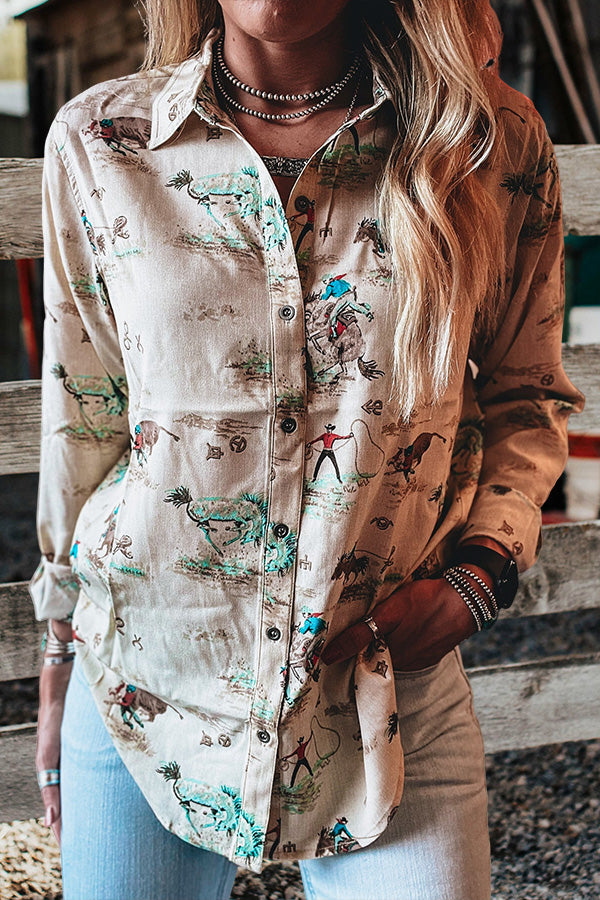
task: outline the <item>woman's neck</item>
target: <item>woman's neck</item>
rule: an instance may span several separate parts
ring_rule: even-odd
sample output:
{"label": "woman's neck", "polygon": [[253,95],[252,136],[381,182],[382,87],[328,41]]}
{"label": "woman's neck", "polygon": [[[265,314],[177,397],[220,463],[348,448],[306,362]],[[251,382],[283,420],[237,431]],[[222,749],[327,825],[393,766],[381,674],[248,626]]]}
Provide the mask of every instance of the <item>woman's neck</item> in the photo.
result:
{"label": "woman's neck", "polygon": [[[227,65],[237,78],[249,85],[264,91],[295,94],[317,90],[339,80],[348,69],[354,55],[344,22],[337,20],[319,33],[307,40],[296,42],[264,41],[244,33],[234,22],[225,20],[224,56]],[[252,96],[252,107],[272,111],[272,104]]]}
{"label": "woman's neck", "polygon": [[[308,39],[299,41],[261,40],[243,31],[223,10],[225,23],[224,61],[235,77],[251,87],[272,93],[297,94],[318,90],[340,80],[350,67],[356,51],[346,20],[341,14],[328,26]],[[354,79],[325,107],[306,117],[286,122],[266,122],[240,111],[235,111],[235,121],[243,135],[260,155],[269,156],[308,158],[342,123],[358,85],[360,92],[355,99],[356,107],[373,102],[368,80],[361,75]],[[293,112],[307,105],[302,103],[274,103],[246,93],[228,84],[227,88],[231,97],[255,110],[271,113]],[[274,175],[273,179],[285,207],[295,178]]]}

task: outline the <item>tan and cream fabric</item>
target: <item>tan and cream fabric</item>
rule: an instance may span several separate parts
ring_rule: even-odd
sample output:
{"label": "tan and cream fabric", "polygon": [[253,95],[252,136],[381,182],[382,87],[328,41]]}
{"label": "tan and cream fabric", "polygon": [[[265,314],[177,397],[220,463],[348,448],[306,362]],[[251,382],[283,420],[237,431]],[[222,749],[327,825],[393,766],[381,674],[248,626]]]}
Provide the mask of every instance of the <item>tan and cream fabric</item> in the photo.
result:
{"label": "tan and cream fabric", "polygon": [[319,662],[323,644],[408,579],[440,573],[461,537],[485,534],[502,542],[525,570],[539,551],[540,507],[566,462],[566,418],[583,403],[561,367],[563,237],[557,164],[542,121],[527,99],[507,87],[498,119],[508,147],[503,163],[480,173],[500,202],[508,246],[502,323],[488,352],[478,356],[466,319],[458,377],[443,396],[402,423],[389,402],[393,319],[389,255],[377,223],[377,182],[390,145],[394,117],[389,100],[375,77],[373,106],[341,128],[308,160],[285,209],[260,158],[216,104],[209,76],[213,35],[196,56],[178,66],[104,82],[77,96],[58,112],[47,139],[44,174],[45,331],[39,533],[43,559],[30,585],[37,618],[72,616],[78,654],[113,742],[162,823],[180,837],[258,871],[264,858],[308,858],[365,847],[382,833],[402,798],[403,760],[390,651],[372,646],[355,659],[326,667]]}

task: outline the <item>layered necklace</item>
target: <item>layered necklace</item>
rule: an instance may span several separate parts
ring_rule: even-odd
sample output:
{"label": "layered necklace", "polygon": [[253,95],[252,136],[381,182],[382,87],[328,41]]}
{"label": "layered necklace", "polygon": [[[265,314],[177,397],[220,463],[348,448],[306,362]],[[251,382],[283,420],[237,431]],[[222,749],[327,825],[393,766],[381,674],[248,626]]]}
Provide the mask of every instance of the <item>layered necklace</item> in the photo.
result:
{"label": "layered necklace", "polygon": [[[353,79],[361,74],[363,59],[360,53],[356,54],[348,70],[341,79],[326,87],[314,91],[295,94],[286,94],[264,91],[253,87],[236,78],[226,65],[223,54],[223,46],[224,40],[223,36],[216,42],[213,60],[213,78],[233,119],[237,123],[235,112],[241,112],[269,122],[283,122],[301,119],[323,108],[334,100]],[[268,113],[240,103],[231,94],[225,82],[237,89],[250,95],[274,103],[303,102],[311,105],[297,111],[288,113]],[[297,177],[307,163],[307,159],[273,156],[262,156],[263,161],[270,174]],[[356,102],[362,78],[358,76],[355,90],[342,126],[349,121]]]}

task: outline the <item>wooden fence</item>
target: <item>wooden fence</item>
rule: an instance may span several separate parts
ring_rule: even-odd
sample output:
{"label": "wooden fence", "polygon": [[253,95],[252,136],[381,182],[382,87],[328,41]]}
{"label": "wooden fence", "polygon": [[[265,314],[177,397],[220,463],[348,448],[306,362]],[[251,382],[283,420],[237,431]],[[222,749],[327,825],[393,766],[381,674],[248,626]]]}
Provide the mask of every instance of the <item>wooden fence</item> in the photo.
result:
{"label": "wooden fence", "polygon": [[[536,746],[546,743],[600,738],[600,654],[577,655],[470,669],[469,673],[487,752]],[[505,616],[530,616],[600,607],[600,520],[544,526],[544,545],[537,564],[523,576],[517,600]],[[41,160],[0,160],[0,258],[42,257],[41,214]],[[35,381],[0,384],[0,474],[36,472],[39,464],[40,384]],[[39,647],[44,625],[35,621],[26,583],[0,584],[0,682],[38,675],[42,656]],[[35,723],[0,728],[0,756],[3,770],[0,780],[0,821],[40,816],[43,811],[34,773]],[[600,146],[563,146],[556,148],[563,189],[565,232],[583,235],[600,235]],[[600,432],[600,345],[564,346],[564,363],[570,378],[586,395],[586,410],[571,423],[578,433]]]}

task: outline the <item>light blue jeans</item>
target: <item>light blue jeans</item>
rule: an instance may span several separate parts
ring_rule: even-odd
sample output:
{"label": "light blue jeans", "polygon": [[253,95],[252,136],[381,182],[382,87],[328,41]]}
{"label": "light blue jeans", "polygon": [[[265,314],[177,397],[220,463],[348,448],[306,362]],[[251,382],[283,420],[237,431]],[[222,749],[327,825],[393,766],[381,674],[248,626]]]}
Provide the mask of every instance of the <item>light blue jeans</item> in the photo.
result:
{"label": "light blue jeans", "polygon": [[[457,648],[435,666],[412,674],[396,673],[399,721],[405,755],[405,787],[400,809],[382,836],[367,848],[338,856],[299,861],[307,900],[490,900],[490,861],[483,742],[472,704],[472,692]],[[158,821],[119,756],[98,713],[83,674],[76,662],[67,692],[61,735],[62,868],[64,900],[228,900],[236,874],[236,867],[225,858],[190,845],[166,830]]]}

